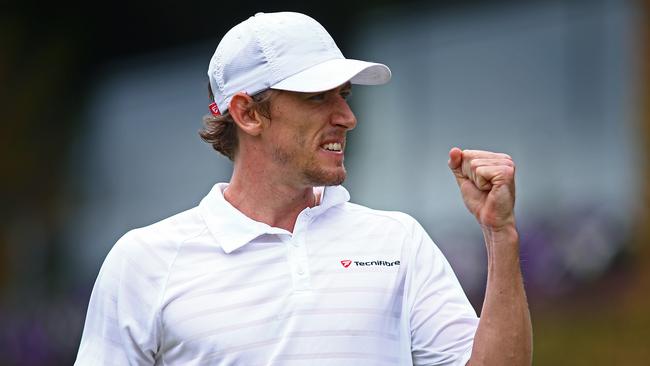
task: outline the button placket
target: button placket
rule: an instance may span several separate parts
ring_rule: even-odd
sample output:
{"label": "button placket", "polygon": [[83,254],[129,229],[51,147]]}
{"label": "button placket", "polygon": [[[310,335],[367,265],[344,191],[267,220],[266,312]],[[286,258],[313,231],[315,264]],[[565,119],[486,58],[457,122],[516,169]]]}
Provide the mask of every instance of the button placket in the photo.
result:
{"label": "button placket", "polygon": [[294,233],[291,238],[288,247],[289,260],[291,264],[292,277],[295,290],[302,291],[308,290],[311,288],[307,253],[304,241],[304,230],[308,222],[303,215],[300,215],[296,223]]}

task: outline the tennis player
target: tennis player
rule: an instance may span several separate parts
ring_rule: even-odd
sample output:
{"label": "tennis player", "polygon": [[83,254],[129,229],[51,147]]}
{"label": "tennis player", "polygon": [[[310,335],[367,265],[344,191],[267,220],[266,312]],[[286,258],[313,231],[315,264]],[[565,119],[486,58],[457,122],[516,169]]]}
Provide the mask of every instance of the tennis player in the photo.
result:
{"label": "tennis player", "polygon": [[[480,319],[470,304],[448,262],[418,222],[404,213],[375,210],[349,202],[350,196],[341,185],[346,176],[344,161],[347,133],[358,123],[346,100],[355,84],[376,85],[390,81],[390,69],[382,64],[344,58],[328,32],[315,20],[301,13],[258,13],[231,29],[220,42],[208,66],[211,102],[201,137],[234,162],[231,181],[216,184],[198,206],[154,224],[128,232],[113,246],[101,269],[92,293],[76,365],[531,365],[531,323],[520,269],[518,236],[513,209],[515,200],[515,164],[507,154],[451,148],[448,162],[465,203],[483,231],[488,255],[487,288]],[[406,128],[412,128],[407,121],[398,121]]]}

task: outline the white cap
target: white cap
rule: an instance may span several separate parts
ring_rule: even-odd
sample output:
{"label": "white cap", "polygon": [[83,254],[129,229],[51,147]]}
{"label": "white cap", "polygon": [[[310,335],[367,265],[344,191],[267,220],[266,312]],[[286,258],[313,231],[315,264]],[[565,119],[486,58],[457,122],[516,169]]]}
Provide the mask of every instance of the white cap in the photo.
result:
{"label": "white cap", "polygon": [[346,59],[324,27],[313,19],[303,14],[291,12],[259,13],[235,26],[223,37],[210,61],[208,76],[216,105],[221,113],[226,111],[234,94],[243,91],[249,95],[253,95],[268,88],[301,92],[319,92],[332,89],[349,81],[354,84],[374,85],[383,84],[389,81],[391,76],[390,68],[382,64],[350,59]]}

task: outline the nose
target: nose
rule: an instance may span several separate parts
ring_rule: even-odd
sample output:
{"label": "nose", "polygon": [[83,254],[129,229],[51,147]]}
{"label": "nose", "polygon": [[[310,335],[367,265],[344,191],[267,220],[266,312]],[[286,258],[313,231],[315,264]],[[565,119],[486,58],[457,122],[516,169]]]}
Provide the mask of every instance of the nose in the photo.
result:
{"label": "nose", "polygon": [[336,95],[336,100],[331,117],[331,123],[337,126],[342,127],[347,130],[351,130],[355,128],[357,121],[355,116],[346,100],[341,96]]}

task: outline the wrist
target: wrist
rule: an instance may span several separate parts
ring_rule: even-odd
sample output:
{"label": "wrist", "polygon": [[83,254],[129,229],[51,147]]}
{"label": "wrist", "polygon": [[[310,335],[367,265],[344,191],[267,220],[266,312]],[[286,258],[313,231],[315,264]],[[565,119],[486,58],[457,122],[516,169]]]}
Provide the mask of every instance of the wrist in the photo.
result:
{"label": "wrist", "polygon": [[509,226],[491,227],[483,227],[483,232],[487,251],[488,267],[488,274],[492,273],[493,276],[503,275],[507,277],[518,278],[517,276],[512,276],[513,273],[521,273],[519,257],[519,235],[514,224]]}
{"label": "wrist", "polygon": [[497,226],[489,226],[483,225],[481,226],[484,236],[486,240],[486,244],[511,243],[518,244],[519,240],[519,235],[515,224],[513,219],[513,222],[505,225]]}

